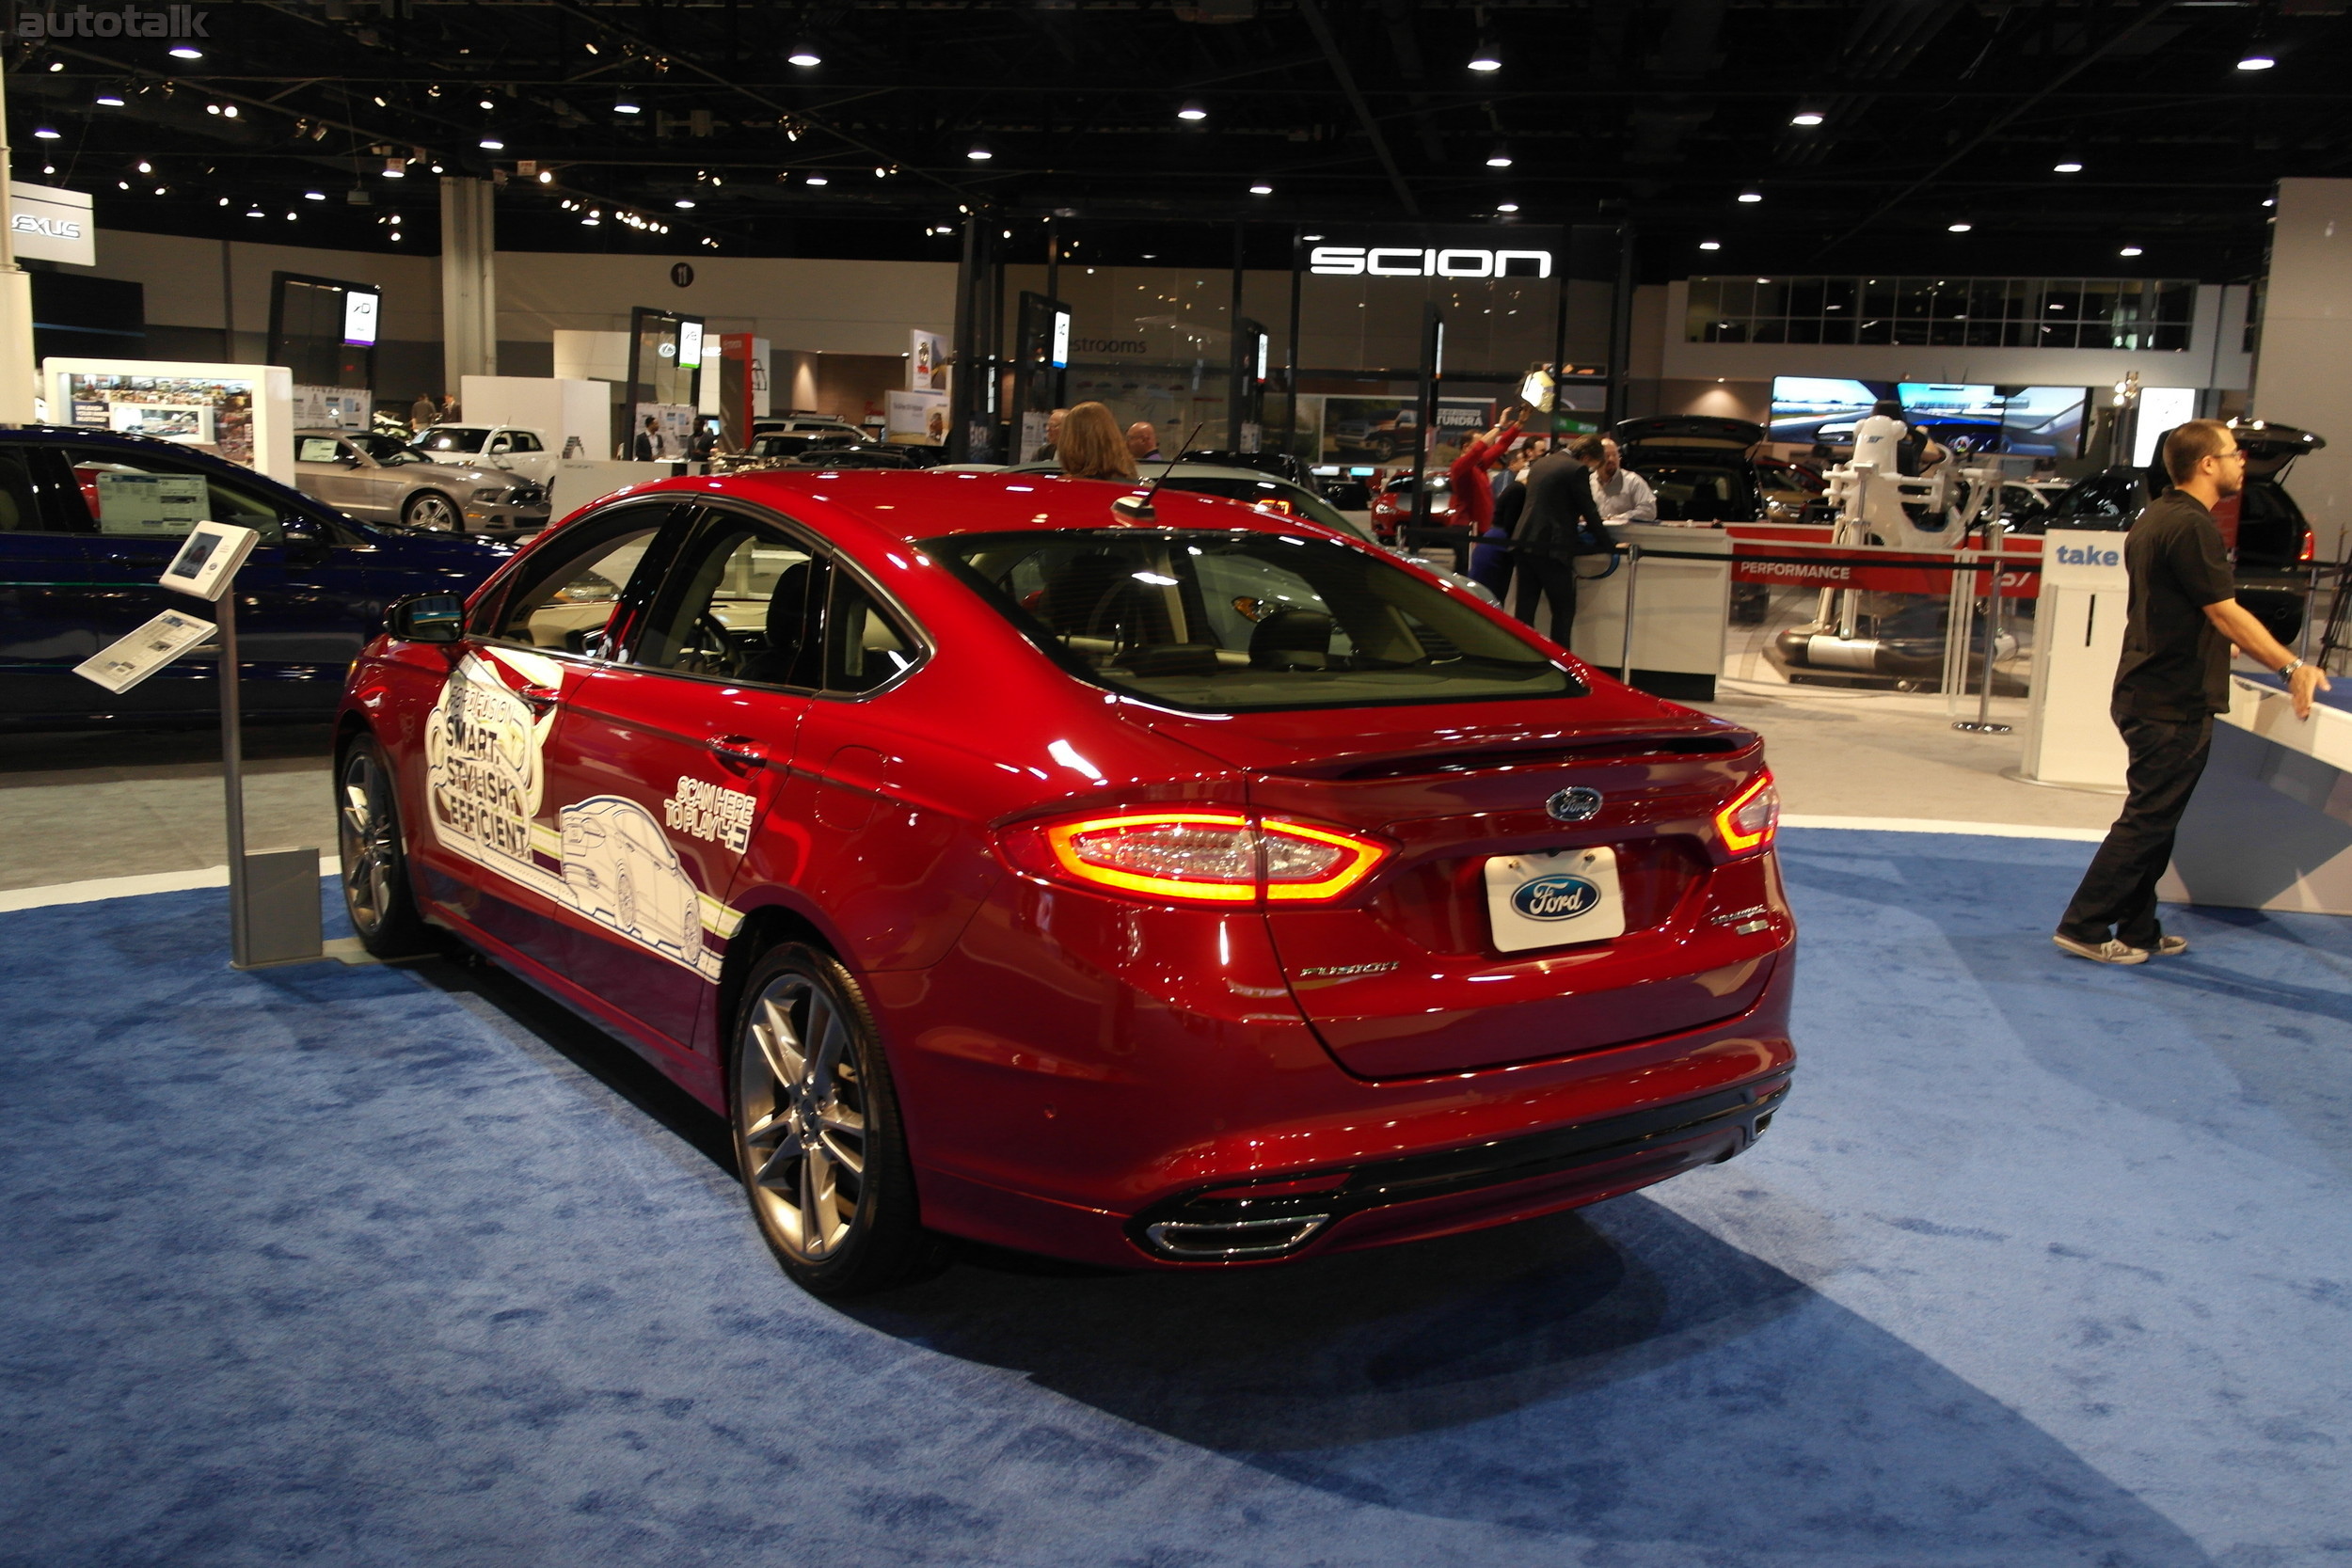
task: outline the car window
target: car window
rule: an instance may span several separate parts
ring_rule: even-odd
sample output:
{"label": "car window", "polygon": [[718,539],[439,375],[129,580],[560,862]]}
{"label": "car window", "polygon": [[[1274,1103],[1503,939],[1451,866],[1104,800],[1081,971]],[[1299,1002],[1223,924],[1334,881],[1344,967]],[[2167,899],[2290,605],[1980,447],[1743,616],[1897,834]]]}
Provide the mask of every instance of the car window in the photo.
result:
{"label": "car window", "polygon": [[511,444],[511,450],[516,452],[539,452],[545,450],[539,439],[530,432],[515,431],[509,434],[507,438]]}
{"label": "car window", "polygon": [[415,436],[409,445],[427,452],[454,451],[471,453],[480,450],[488,433],[487,427],[433,426]]}
{"label": "car window", "polygon": [[952,537],[926,545],[1039,645],[1082,679],[1180,707],[1214,711],[1582,694],[1582,685],[1532,644],[1435,581],[1375,552],[1336,540],[1241,531],[1068,531]]}
{"label": "car window", "polygon": [[630,656],[635,664],[760,685],[809,688],[817,685],[823,665],[818,628],[832,564],[819,553],[766,522],[713,508],[706,512],[663,577]]}
{"label": "car window", "polygon": [[566,529],[557,541],[527,557],[483,635],[532,647],[601,656],[603,635],[661,526],[671,518],[676,508],[663,505],[621,508],[581,527]]}
{"label": "car window", "polygon": [[197,521],[208,520],[255,529],[264,543],[275,543],[280,535],[281,503],[273,498],[170,459],[126,450],[72,447],[65,449],[85,505],[100,534],[122,537],[175,538],[186,536]]}
{"label": "car window", "polygon": [[40,505],[40,493],[42,486],[35,482],[35,464],[40,460],[34,449],[20,446],[0,448],[0,533],[37,533],[84,531],[71,527],[77,518],[52,515]]}
{"label": "car window", "polygon": [[486,451],[491,454],[502,454],[512,451],[512,438],[505,435],[492,436]]}
{"label": "car window", "polygon": [[351,445],[363,451],[376,463],[387,466],[424,463],[430,460],[410,446],[387,436],[369,433],[345,437]]}
{"label": "car window", "polygon": [[866,588],[843,572],[836,574],[827,625],[826,685],[830,689],[852,692],[871,690],[914,666],[920,657],[912,641],[874,601]]}
{"label": "car window", "polygon": [[329,436],[303,436],[298,439],[296,461],[308,463],[334,463],[344,450],[337,438]]}

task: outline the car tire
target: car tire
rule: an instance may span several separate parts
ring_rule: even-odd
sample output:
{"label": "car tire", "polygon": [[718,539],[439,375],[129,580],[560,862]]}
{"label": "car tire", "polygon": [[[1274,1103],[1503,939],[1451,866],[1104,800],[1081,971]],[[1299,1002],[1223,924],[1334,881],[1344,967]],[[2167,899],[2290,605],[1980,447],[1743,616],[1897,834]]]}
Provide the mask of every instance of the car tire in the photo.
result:
{"label": "car tire", "polygon": [[813,1295],[837,1299],[887,1289],[926,1273],[935,1255],[934,1243],[923,1229],[896,1095],[870,1010],[856,981],[836,958],[812,946],[789,942],[766,952],[752,965],[733,1030],[729,1101],[736,1158],[755,1222],[787,1274]]}
{"label": "car tire", "polygon": [[462,535],[466,531],[463,514],[453,500],[445,495],[428,490],[417,492],[404,502],[400,520],[408,527]]}
{"label": "car tire", "polygon": [[429,948],[428,932],[418,907],[408,869],[393,773],[373,737],[361,734],[343,750],[337,769],[338,835],[345,909],[365,951],[377,958],[410,957]]}

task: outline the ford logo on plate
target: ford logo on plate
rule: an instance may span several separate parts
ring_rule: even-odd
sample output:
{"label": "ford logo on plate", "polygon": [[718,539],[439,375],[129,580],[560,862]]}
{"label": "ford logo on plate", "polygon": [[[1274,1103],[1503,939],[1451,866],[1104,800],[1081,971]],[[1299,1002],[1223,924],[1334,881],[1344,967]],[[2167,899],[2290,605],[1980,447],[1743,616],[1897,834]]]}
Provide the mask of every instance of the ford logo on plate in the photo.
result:
{"label": "ford logo on plate", "polygon": [[1578,876],[1553,875],[1534,879],[1516,889],[1510,902],[1519,913],[1534,920],[1553,921],[1573,918],[1591,911],[1601,899],[1597,885]]}
{"label": "ford logo on plate", "polygon": [[1549,815],[1560,821],[1581,821],[1596,816],[1603,804],[1603,796],[1596,789],[1586,786],[1573,786],[1557,791],[1547,800],[1546,806]]}

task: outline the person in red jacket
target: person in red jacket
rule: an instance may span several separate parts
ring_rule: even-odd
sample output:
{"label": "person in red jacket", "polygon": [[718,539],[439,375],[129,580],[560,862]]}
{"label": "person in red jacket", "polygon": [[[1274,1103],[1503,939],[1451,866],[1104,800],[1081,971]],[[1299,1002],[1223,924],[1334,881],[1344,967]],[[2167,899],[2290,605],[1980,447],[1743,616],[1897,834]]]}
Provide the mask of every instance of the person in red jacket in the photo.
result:
{"label": "person in red jacket", "polygon": [[1448,469],[1454,521],[1469,528],[1473,534],[1483,534],[1492,524],[1495,504],[1488,471],[1500,464],[1520,434],[1521,410],[1515,407],[1502,422],[1467,443]]}

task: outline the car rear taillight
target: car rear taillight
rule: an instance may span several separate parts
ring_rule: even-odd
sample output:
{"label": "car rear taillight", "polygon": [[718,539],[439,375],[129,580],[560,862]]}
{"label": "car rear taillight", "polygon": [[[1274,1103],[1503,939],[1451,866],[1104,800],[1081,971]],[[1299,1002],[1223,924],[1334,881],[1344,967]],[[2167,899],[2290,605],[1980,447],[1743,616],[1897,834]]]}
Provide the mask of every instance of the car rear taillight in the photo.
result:
{"label": "car rear taillight", "polygon": [[1355,888],[1389,855],[1387,845],[1349,833],[1284,819],[1217,811],[1153,811],[1018,825],[1002,835],[1007,859],[1024,872],[1077,886],[1156,901],[1229,905],[1328,902]]}
{"label": "car rear taillight", "polygon": [[2315,557],[2315,535],[2307,529],[2303,533],[2301,546],[2297,557],[2298,562],[2312,562]]}
{"label": "car rear taillight", "polygon": [[1714,815],[1715,827],[1726,851],[1735,856],[1755,852],[1770,846],[1775,836],[1779,816],[1779,800],[1771,772],[1761,772]]}

